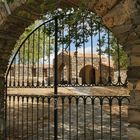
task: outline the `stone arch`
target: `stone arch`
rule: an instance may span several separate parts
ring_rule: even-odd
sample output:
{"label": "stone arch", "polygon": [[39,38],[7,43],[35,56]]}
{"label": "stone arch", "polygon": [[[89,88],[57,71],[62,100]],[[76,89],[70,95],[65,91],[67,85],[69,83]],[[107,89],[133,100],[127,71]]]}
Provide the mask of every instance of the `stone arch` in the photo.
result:
{"label": "stone arch", "polygon": [[[127,75],[128,73],[128,79],[130,83],[129,87],[132,92],[130,93],[131,97],[131,106],[129,112],[129,118],[131,125],[131,131],[135,137],[135,129],[140,131],[135,125],[135,123],[139,124],[140,122],[139,118],[134,116],[140,116],[140,100],[139,102],[140,96],[140,72],[139,74],[140,68],[140,60],[139,62],[140,54],[140,48],[139,50],[140,43],[140,39],[139,35],[140,29],[140,14],[139,16],[140,10],[139,5],[140,5],[138,0],[126,0],[122,1],[118,0],[96,0],[98,1],[93,1],[86,7],[96,12],[102,18],[105,25],[112,30],[113,34],[118,38],[119,42],[123,45],[125,50],[129,57],[128,58],[129,65]],[[29,3],[25,0],[21,1],[15,0],[13,3],[9,4],[9,10],[5,7],[3,3],[0,3],[0,61],[0,87],[1,85],[0,92],[0,105],[1,109],[0,116],[0,122],[2,122],[1,119],[3,119],[3,113],[1,113],[4,109],[3,110],[4,104],[4,88],[5,78],[4,78],[7,68],[10,56],[17,40],[22,33],[25,29],[27,27],[37,19],[39,19],[47,10],[47,3],[46,3],[44,11],[41,10],[41,7],[45,0],[36,0]],[[79,0],[75,1],[75,0],[62,0],[57,2],[57,6],[73,6],[71,5],[79,6]],[[130,139],[134,139],[133,137]]]}
{"label": "stone arch", "polygon": [[[66,79],[65,83],[66,82],[72,83],[71,82],[71,72],[72,74],[71,67],[71,56],[68,55],[67,52],[61,52],[58,56],[57,60],[58,58],[58,83],[65,82],[61,80],[63,79],[62,78]],[[62,77],[62,73],[64,69],[65,67],[66,69],[67,70],[63,72],[67,72],[63,74],[65,77],[66,78]]]}
{"label": "stone arch", "polygon": [[97,70],[96,71],[96,67],[95,69],[92,65],[87,65],[83,67],[82,67],[79,73],[79,77],[81,77],[82,83],[83,84],[95,84],[96,82],[96,78],[98,81],[99,77],[99,74]]}

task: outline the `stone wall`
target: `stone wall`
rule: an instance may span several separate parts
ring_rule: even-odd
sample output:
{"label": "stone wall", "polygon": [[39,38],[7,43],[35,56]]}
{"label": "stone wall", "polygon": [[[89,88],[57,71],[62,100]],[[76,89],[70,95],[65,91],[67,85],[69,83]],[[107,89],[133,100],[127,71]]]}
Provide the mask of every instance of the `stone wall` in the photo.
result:
{"label": "stone wall", "polygon": [[[99,60],[99,56],[96,55],[96,57],[93,57],[93,65],[92,62],[91,54],[88,54],[88,58],[86,53],[84,57],[83,54],[75,56],[76,55],[69,55],[69,53],[66,53],[64,52],[59,54],[57,60],[58,58],[58,71],[59,79],[58,77],[59,83],[63,80],[61,79],[63,78],[67,81],[69,81],[70,80],[73,84],[78,82],[78,84],[82,84],[83,78],[85,84],[94,84],[92,83],[95,82],[97,85],[100,81],[100,77],[102,77],[103,82],[106,83],[107,83],[109,75],[109,68],[108,64],[101,63],[101,69],[100,67]],[[112,78],[113,79],[114,72],[113,67],[110,67],[111,75],[110,75]],[[90,72],[93,70],[95,71],[95,75],[92,73]],[[95,78],[95,81],[93,81],[92,77],[91,76],[96,77]],[[107,60],[103,60],[107,62],[108,59],[107,58],[103,58]],[[64,76],[62,77],[62,71]],[[101,70],[101,76],[100,73],[100,68]],[[93,55],[95,56],[95,54]],[[90,76],[88,75],[92,75]],[[79,81],[76,81],[77,80]]]}

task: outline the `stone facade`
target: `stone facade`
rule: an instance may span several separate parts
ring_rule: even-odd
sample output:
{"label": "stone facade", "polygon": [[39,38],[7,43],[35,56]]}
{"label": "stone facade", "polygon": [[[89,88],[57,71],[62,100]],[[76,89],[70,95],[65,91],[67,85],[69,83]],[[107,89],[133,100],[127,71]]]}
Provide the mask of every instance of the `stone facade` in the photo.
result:
{"label": "stone facade", "polygon": [[[87,54],[87,52],[85,55],[81,53],[76,54],[71,52],[69,55],[69,52],[64,52],[59,54],[57,60],[58,58],[58,73],[59,77],[58,79],[59,83],[60,83],[62,79],[62,73],[64,68],[64,78],[66,82],[70,81],[71,83],[86,84],[94,84],[94,83],[98,84],[100,81],[100,77],[102,77],[103,84],[104,82],[105,84],[108,80],[109,74],[108,68],[109,70],[108,61],[107,57],[103,56],[102,57],[101,66],[99,63],[99,57],[97,54],[93,54],[93,65],[92,62],[92,58],[91,54]],[[111,66],[110,68],[111,74],[112,80],[114,75],[113,63],[111,60]],[[100,72],[100,68],[101,70],[101,75]]]}
{"label": "stone facade", "polygon": [[[102,56],[101,62],[101,66],[99,63],[99,55],[95,54],[93,54],[93,63],[91,54],[84,53],[86,54],[84,56],[83,54],[78,52],[77,57],[72,51],[69,56],[69,52],[62,52],[57,56],[58,62],[58,83],[65,84],[63,83],[76,84],[99,84],[100,82],[100,77],[102,77],[102,81],[104,84],[107,83],[109,76],[109,69],[110,69],[112,81],[114,79],[114,72],[113,63],[110,59],[111,65],[109,68],[108,58],[104,56]],[[53,63],[49,65],[50,64],[38,64],[32,66],[32,64],[24,64],[24,67],[23,64],[17,65],[19,64],[13,64],[8,75],[7,82],[7,86],[11,87],[15,86],[20,87],[22,87],[22,83],[26,83],[25,85],[28,83],[29,86],[31,86],[33,81],[35,85],[37,81],[41,84],[43,80],[46,85],[49,83],[52,85],[54,84],[54,70],[55,72],[54,65],[54,61],[53,59]],[[100,71],[101,69],[101,73],[100,75]]]}
{"label": "stone facade", "polygon": [[[112,30],[113,34],[118,38],[119,42],[123,45],[125,50],[128,55],[129,66],[128,69],[128,77],[130,90],[130,94],[131,102],[129,108],[129,115],[130,125],[129,130],[134,133],[129,133],[130,140],[134,140],[139,139],[140,129],[139,121],[140,123],[139,117],[136,118],[132,115],[134,111],[138,117],[140,110],[140,105],[139,107],[140,101],[138,100],[140,97],[140,91],[139,87],[140,73],[139,74],[140,68],[139,60],[140,56],[140,48],[139,50],[140,42],[140,4],[139,0],[122,0],[124,1],[118,0],[91,0],[89,4],[85,6],[94,11],[102,18],[105,25]],[[0,2],[0,60],[0,78],[3,79],[6,72],[7,67],[10,56],[15,45],[16,41],[23,32],[25,28],[31,24],[35,20],[40,18],[47,10],[47,1],[43,12],[41,9],[43,3],[44,5],[44,0],[37,0],[29,2],[25,0],[16,0],[11,4],[9,4],[10,14],[7,10],[4,3]],[[0,114],[5,114],[4,113],[4,80],[0,80],[1,89],[0,98]],[[56,3],[56,6],[79,6],[79,0],[70,0],[66,1],[62,0]],[[1,128],[0,136],[0,140],[4,139],[2,134],[3,132]],[[2,115],[0,117],[1,122],[5,121]],[[132,121],[134,117],[135,121]]]}

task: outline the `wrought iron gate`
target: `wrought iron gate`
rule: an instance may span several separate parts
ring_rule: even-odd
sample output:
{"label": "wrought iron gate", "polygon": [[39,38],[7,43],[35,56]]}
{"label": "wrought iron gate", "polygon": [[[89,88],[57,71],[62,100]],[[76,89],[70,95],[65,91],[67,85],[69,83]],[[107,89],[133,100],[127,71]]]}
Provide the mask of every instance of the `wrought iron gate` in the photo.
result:
{"label": "wrought iron gate", "polygon": [[[114,68],[111,53],[111,32],[97,21],[92,19],[89,17],[83,17],[82,23],[80,25],[82,30],[76,30],[74,34],[71,34],[72,30],[72,27],[78,26],[78,21],[69,26],[69,24],[63,24],[65,19],[68,23],[72,17],[72,15],[65,16],[60,16],[43,23],[30,33],[17,50],[13,57],[8,69],[6,79],[8,88],[18,88],[19,90],[17,94],[9,94],[7,91],[7,105],[6,120],[7,126],[6,133],[6,138],[10,140],[11,139],[17,140],[24,139],[45,139],[50,140],[54,139],[56,140],[60,139],[65,140],[77,139],[81,140],[106,139],[110,139],[114,138],[119,139],[126,138],[124,130],[126,124],[122,120],[127,116],[123,116],[122,112],[129,102],[129,98],[126,96],[95,96],[88,94],[81,94],[89,89],[86,87],[103,86],[126,86],[127,82],[125,79],[121,80],[121,75],[119,55],[120,51],[120,45],[117,43],[118,55],[117,68]],[[54,89],[54,95],[20,95],[20,88],[24,89],[27,88],[39,88]],[[58,87],[72,89],[74,86],[75,93],[68,95],[61,95]],[[113,109],[115,105],[118,113],[114,118]],[[102,50],[107,48],[108,56],[104,55]],[[115,69],[117,69],[117,79],[114,79]],[[76,90],[82,91],[80,95],[76,95]],[[98,54],[95,49],[95,42],[97,42],[97,46]],[[91,32],[89,36],[85,36],[87,32]],[[104,37],[107,41],[103,43]]]}

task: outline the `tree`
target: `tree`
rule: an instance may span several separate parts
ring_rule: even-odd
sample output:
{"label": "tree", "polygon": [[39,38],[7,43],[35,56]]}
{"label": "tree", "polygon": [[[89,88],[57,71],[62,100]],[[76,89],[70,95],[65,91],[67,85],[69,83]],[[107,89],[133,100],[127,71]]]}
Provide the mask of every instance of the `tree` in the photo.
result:
{"label": "tree", "polygon": [[[78,9],[77,7],[71,7],[57,8],[56,3],[56,1],[48,0],[49,1],[44,1],[44,3],[42,5],[42,11],[45,9],[44,6],[47,2],[48,6],[48,12],[43,17],[42,16],[43,20],[47,20],[57,16],[60,18],[58,19],[63,19],[63,25],[62,27],[60,23],[58,29],[59,35],[59,39],[58,37],[59,44],[66,44],[65,46],[65,50],[67,50],[70,43],[74,43],[76,47],[81,47],[82,43],[88,41],[88,38],[92,33],[95,37],[98,33],[99,29],[99,25],[102,33],[106,33],[108,31],[104,30],[104,29],[101,24],[101,19],[94,13],[89,11],[89,9],[85,9],[85,5],[89,3],[91,1],[89,0],[80,0]],[[111,56],[114,62],[114,64],[118,64],[116,62],[118,61],[117,52],[117,48],[116,41],[115,41],[112,36],[111,41],[111,45],[110,47],[111,51]],[[126,60],[127,60],[126,54],[124,52],[121,46],[119,51],[120,59],[120,67],[122,68],[126,68],[127,66]],[[103,48],[105,43],[106,43],[107,38],[103,35],[100,39],[100,47]],[[66,34],[64,37],[60,35],[63,28],[69,28],[70,34]],[[107,48],[104,50],[102,49],[97,51],[103,54],[107,54],[108,51]],[[55,29],[54,24],[54,23],[48,25],[51,26],[51,34],[53,34]],[[94,25],[95,26],[91,29],[93,30],[88,29],[89,26],[92,26],[93,23]],[[84,16],[85,17],[89,17],[88,19],[86,18],[86,20],[85,22],[84,20]],[[37,44],[37,39],[35,39],[35,44]],[[83,26],[83,21],[86,23]],[[33,27],[27,30],[30,31]],[[24,36],[24,38],[27,34],[27,31]],[[32,2],[32,0],[27,1],[30,2]],[[83,33],[84,35],[84,41],[83,38]],[[94,24],[95,22],[95,20],[97,24]],[[42,41],[42,36],[40,38]],[[37,55],[36,53],[35,58]],[[41,29],[42,31],[44,30],[42,29]],[[46,32],[48,32],[47,29]],[[39,45],[42,46],[42,44]],[[42,57],[42,55],[39,56]],[[37,58],[34,59],[37,60]],[[47,50],[46,53],[48,52]]]}
{"label": "tree", "polygon": [[[25,64],[29,62],[30,63],[36,64],[38,61],[40,59],[47,56],[47,57],[52,53],[53,49],[53,44],[54,44],[49,36],[48,30],[47,30],[45,26],[43,26],[37,30],[32,34],[31,34],[28,39],[28,35],[39,25],[40,25],[41,21],[36,21],[36,22],[27,28],[26,28],[24,32],[20,37],[16,44],[15,49],[13,53],[21,46],[20,53],[20,60],[22,64],[24,62]],[[25,41],[24,43],[22,42]],[[27,37],[27,41],[26,39]],[[17,56],[19,56],[18,54]]]}
{"label": "tree", "polygon": [[118,69],[118,62],[121,64],[119,64],[121,69],[126,69],[127,67],[127,54],[124,52],[123,47],[124,46],[122,46],[119,44],[118,44],[116,39],[112,36],[110,41],[111,45],[110,53],[112,57],[115,67],[116,68]]}
{"label": "tree", "polygon": [[116,39],[117,38],[113,38],[115,37],[111,35],[110,38],[110,49],[109,51],[107,46],[104,51],[101,53],[105,54],[109,54],[108,53],[110,50],[110,54],[114,64],[115,69],[119,69],[118,68],[119,65],[120,69],[126,69],[127,67],[127,55],[124,51],[123,48],[124,47],[119,44],[118,43]]}

